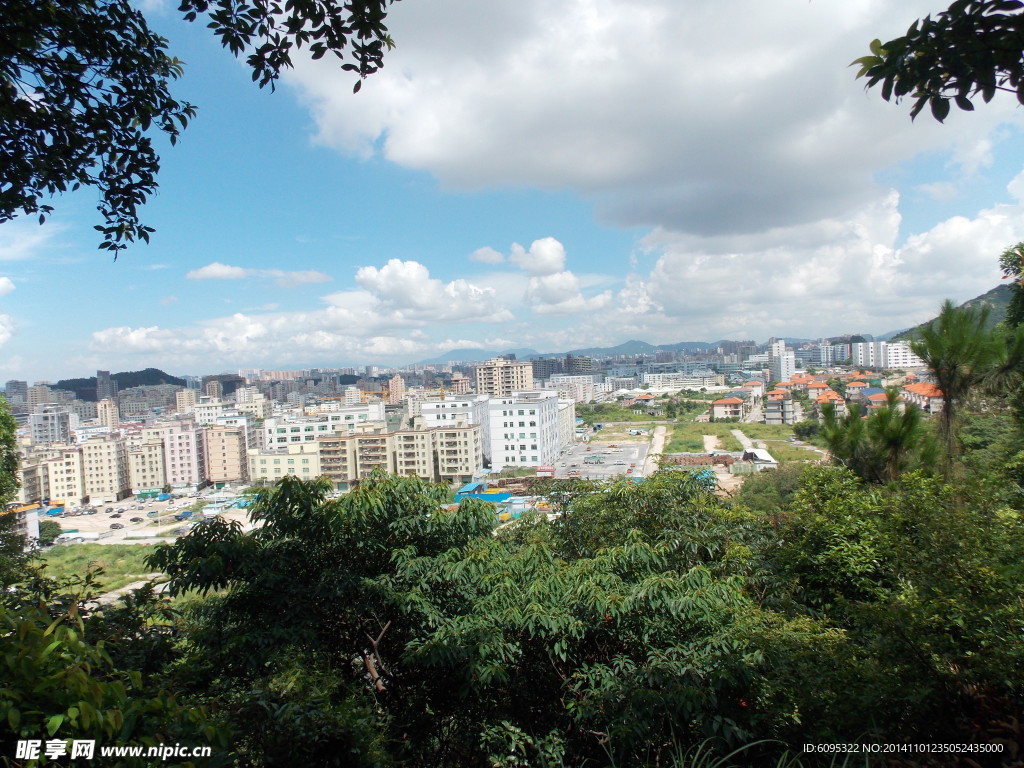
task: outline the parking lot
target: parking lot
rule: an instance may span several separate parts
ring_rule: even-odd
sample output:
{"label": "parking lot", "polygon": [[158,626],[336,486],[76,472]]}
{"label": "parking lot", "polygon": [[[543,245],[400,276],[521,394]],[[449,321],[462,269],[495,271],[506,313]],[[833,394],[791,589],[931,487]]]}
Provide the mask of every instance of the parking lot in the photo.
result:
{"label": "parking lot", "polygon": [[[90,535],[85,540],[101,543],[129,543],[133,540],[166,534],[187,525],[173,517],[199,500],[193,496],[161,502],[137,500],[131,497],[114,503],[85,506],[97,509],[94,514],[66,514],[56,517],[40,515],[40,520],[53,520],[59,523],[65,532],[76,531]],[[92,534],[102,534],[102,538],[93,539]]]}
{"label": "parking lot", "polygon": [[608,444],[592,442],[588,443],[576,443],[561,456],[555,466],[555,477],[564,479],[568,477],[601,480],[630,475],[641,475],[646,457],[650,447],[648,443],[628,442]]}

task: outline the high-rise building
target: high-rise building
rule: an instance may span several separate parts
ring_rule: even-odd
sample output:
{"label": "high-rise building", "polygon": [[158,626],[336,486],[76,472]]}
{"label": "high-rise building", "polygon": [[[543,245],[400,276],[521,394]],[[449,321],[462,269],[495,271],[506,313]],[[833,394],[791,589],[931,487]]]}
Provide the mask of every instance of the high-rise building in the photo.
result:
{"label": "high-rise building", "polygon": [[518,362],[501,358],[495,358],[474,367],[476,378],[476,394],[484,394],[494,397],[503,397],[510,396],[513,392],[532,389],[533,385],[532,365],[528,362]]}
{"label": "high-rise building", "polygon": [[7,400],[13,403],[23,403],[27,402],[28,386],[26,381],[14,380],[8,380],[5,386],[5,393]]}
{"label": "high-rise building", "polygon": [[405,396],[405,384],[404,380],[399,374],[395,374],[388,382],[388,389],[387,404],[396,404],[401,403]]}
{"label": "high-rise building", "polygon": [[97,370],[96,377],[96,402],[106,399],[115,399],[117,395],[117,384],[111,377],[109,371]]}
{"label": "high-rise building", "polygon": [[772,380],[778,382],[789,381],[792,376],[796,371],[796,361],[794,352],[786,349],[785,342],[780,340],[772,342],[769,346],[769,366]]}
{"label": "high-rise building", "polygon": [[120,425],[120,415],[118,405],[116,400],[106,398],[99,401],[97,405],[97,417],[101,423],[112,431],[116,431]]}
{"label": "high-rise building", "polygon": [[69,444],[72,440],[72,433],[78,426],[78,415],[70,413],[66,407],[56,404],[41,404],[36,411],[29,416],[29,423],[31,439],[34,445],[60,444]]}
{"label": "high-rise building", "polygon": [[193,408],[196,403],[196,390],[190,389],[182,389],[175,393],[175,409],[178,414],[187,414],[191,413]]}
{"label": "high-rise building", "polygon": [[240,426],[211,425],[206,427],[204,437],[206,478],[216,486],[228,483],[242,482],[248,479],[247,440],[246,428]]}

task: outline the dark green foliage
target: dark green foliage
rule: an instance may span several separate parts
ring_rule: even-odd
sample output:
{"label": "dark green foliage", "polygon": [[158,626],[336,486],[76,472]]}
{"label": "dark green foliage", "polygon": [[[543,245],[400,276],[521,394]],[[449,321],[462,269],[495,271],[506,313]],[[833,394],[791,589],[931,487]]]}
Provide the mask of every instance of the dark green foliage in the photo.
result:
{"label": "dark green foliage", "polygon": [[1012,328],[1016,328],[1024,324],[1024,286],[1022,282],[1024,278],[1024,241],[1004,251],[1000,258],[1000,267],[1005,277],[1012,281],[1008,288],[1010,292],[1010,301],[1006,310],[1005,323]]}
{"label": "dark green foliage", "polygon": [[854,61],[859,66],[858,77],[866,77],[868,87],[880,86],[884,100],[912,98],[911,117],[916,117],[927,105],[936,121],[944,121],[953,103],[962,110],[971,111],[975,108],[972,99],[979,95],[987,104],[999,90],[1012,93],[1024,105],[1024,15],[1020,14],[1024,4],[1016,0],[955,0],[946,11],[913,22],[905,35],[883,43],[877,39],[870,44],[871,54]]}
{"label": "dark green foliage", "polygon": [[735,499],[737,503],[754,510],[776,516],[790,504],[799,488],[807,465],[795,463],[780,465],[777,469],[761,471],[745,479]]}
{"label": "dark green foliage", "polygon": [[39,544],[43,546],[48,546],[52,544],[62,531],[60,524],[52,520],[39,520]]}
{"label": "dark green foliage", "polygon": [[861,478],[873,483],[890,483],[910,469],[921,468],[931,472],[938,458],[938,447],[918,408],[911,405],[904,406],[899,400],[897,391],[893,388],[887,392],[887,403],[864,418],[859,404],[851,404],[843,418],[837,417],[834,404],[828,403],[823,406],[824,421],[820,431],[834,461],[850,469]]}
{"label": "dark green foliage", "polygon": [[906,475],[884,492],[863,485],[847,471],[836,468],[811,471],[779,534],[783,545],[770,555],[796,590],[794,599],[844,630],[859,650],[863,675],[869,682],[849,680],[848,696],[873,710],[879,732],[892,729],[908,740],[946,738],[979,713],[1018,708],[1024,691],[1024,677],[1020,674],[1024,645],[1014,639],[1024,627],[1024,611],[1018,598],[1024,573],[1024,549],[1020,518],[993,499],[984,482],[961,481],[956,488],[917,474]]}
{"label": "dark green foliage", "polygon": [[[39,214],[41,224],[53,208],[44,199],[84,186],[97,188],[102,224],[95,227],[104,235],[100,247],[116,254],[136,239],[148,241],[153,229],[139,222],[138,209],[155,190],[160,159],[154,146],[154,134],[167,136],[172,144],[195,115],[195,106],[172,98],[169,84],[183,73],[183,64],[166,52],[166,40],[152,31],[142,13],[128,0],[59,0],[43,3],[32,0],[12,0],[5,4],[0,20],[0,154],[5,160],[0,178],[0,223],[22,214]],[[388,0],[368,0],[344,4],[319,0],[299,0],[283,5],[271,0],[181,0],[179,9],[190,22],[203,14],[225,47],[238,57],[244,53],[260,87],[274,83],[283,68],[290,67],[293,50],[306,46],[316,59],[330,51],[340,58],[348,51],[352,58],[341,66],[363,78],[380,68],[385,47],[392,45],[384,24]]]}
{"label": "dark green foliage", "polygon": [[802,440],[809,441],[816,437],[820,430],[820,425],[818,421],[814,420],[805,420],[793,425],[793,433]]}
{"label": "dark green foliage", "polygon": [[956,307],[947,299],[936,321],[921,330],[912,345],[913,352],[923,359],[931,370],[937,386],[943,393],[943,406],[939,418],[939,434],[947,460],[953,460],[962,453],[958,435],[960,411],[970,393],[985,389],[990,391],[1019,386],[1021,376],[1024,371],[1024,328],[1006,329],[999,327],[991,331],[987,329],[988,307]]}

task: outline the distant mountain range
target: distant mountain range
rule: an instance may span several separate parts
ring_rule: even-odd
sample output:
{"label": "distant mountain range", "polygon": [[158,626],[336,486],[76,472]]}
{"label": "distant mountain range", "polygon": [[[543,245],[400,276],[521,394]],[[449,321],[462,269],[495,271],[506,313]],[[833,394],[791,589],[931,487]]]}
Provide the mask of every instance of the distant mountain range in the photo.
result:
{"label": "distant mountain range", "polygon": [[[513,353],[519,361],[539,357],[564,357],[567,353],[575,356],[604,357],[653,355],[659,352],[678,351],[697,353],[715,349],[728,341],[722,340],[712,342],[700,341],[686,341],[669,344],[654,345],[640,340],[631,340],[612,347],[592,347],[572,349],[566,352],[549,352],[541,353],[529,348],[508,349],[501,351],[478,348],[465,348],[455,349],[430,359],[420,361],[419,365],[444,364],[455,362],[474,363]],[[1010,285],[1002,284],[990,291],[966,302],[962,306],[970,307],[984,305],[991,306],[989,324],[993,326],[1004,319],[1010,298]],[[924,323],[913,328],[867,337],[880,341],[905,339],[928,323]],[[785,341],[792,345],[801,344],[811,340],[806,338],[784,337]]]}

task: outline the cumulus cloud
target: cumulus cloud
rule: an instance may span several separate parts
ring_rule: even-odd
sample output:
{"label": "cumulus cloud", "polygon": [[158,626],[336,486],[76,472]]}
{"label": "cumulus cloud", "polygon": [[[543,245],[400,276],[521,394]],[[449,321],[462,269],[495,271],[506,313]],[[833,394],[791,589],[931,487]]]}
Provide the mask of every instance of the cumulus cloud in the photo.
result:
{"label": "cumulus cloud", "polygon": [[384,309],[396,320],[404,319],[414,323],[468,320],[491,322],[503,322],[513,319],[509,311],[496,305],[497,293],[491,288],[483,288],[461,278],[447,283],[430,277],[428,269],[420,262],[391,259],[381,268],[366,265],[356,272],[356,282]]}
{"label": "cumulus cloud", "polygon": [[544,2],[540,0],[494,0],[483,7],[474,0],[438,0],[427,7],[402,8],[388,23],[399,46],[388,54],[387,67],[366,81],[357,100],[350,97],[350,77],[327,62],[299,62],[287,79],[299,89],[315,118],[319,143],[366,156],[377,153],[405,167],[429,171],[450,188],[475,189],[510,185],[575,191],[591,198],[604,222],[710,235],[738,231],[755,232],[850,214],[878,196],[876,172],[924,151],[945,150],[962,172],[971,173],[991,162],[992,130],[1003,121],[1022,122],[1012,98],[1000,99],[969,116],[954,114],[941,126],[924,118],[911,125],[906,106],[889,105],[854,78],[848,62],[867,53],[867,40],[903,32],[910,20],[935,9],[929,0],[886,4],[863,0],[834,3],[766,3],[757,1],[680,3],[669,0]]}
{"label": "cumulus cloud", "polygon": [[15,285],[11,279],[7,277],[0,277],[0,296],[6,295],[11,292],[15,289]]}
{"label": "cumulus cloud", "polygon": [[502,263],[505,259],[504,255],[490,247],[481,247],[470,254],[468,258],[472,261],[488,264],[497,264]]}
{"label": "cumulus cloud", "polygon": [[15,326],[15,321],[10,315],[4,314],[0,314],[0,346],[2,346],[8,342],[14,334]]}
{"label": "cumulus cloud", "polygon": [[404,355],[433,354],[446,349],[423,331],[441,324],[454,325],[500,324],[514,320],[514,314],[502,305],[496,291],[461,278],[447,282],[431,277],[428,269],[418,262],[393,259],[380,267],[366,266],[356,270],[354,289],[328,294],[321,309],[253,315],[249,312],[276,309],[276,304],[205,321],[196,325],[180,328],[116,326],[93,333],[88,347],[92,352],[121,356],[129,360],[152,360],[157,355],[185,369],[203,364],[213,354],[226,363],[278,365],[308,363],[312,360],[371,360]]}
{"label": "cumulus cloud", "polygon": [[314,270],[288,271],[276,269],[253,269],[223,264],[219,262],[213,262],[203,267],[186,272],[186,278],[194,280],[221,279],[244,279],[252,277],[272,278],[280,287],[293,287],[301,284],[310,283],[326,282],[331,280],[330,276],[322,272]]}
{"label": "cumulus cloud", "polygon": [[560,272],[564,269],[566,258],[564,246],[559,241],[552,237],[546,237],[533,242],[527,251],[517,243],[512,245],[509,261],[515,264],[532,275],[550,275]]}

